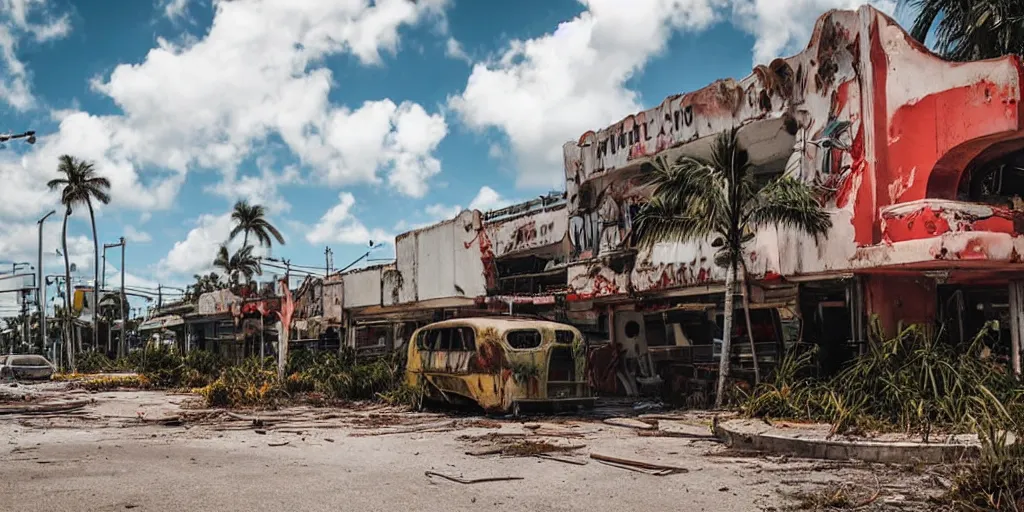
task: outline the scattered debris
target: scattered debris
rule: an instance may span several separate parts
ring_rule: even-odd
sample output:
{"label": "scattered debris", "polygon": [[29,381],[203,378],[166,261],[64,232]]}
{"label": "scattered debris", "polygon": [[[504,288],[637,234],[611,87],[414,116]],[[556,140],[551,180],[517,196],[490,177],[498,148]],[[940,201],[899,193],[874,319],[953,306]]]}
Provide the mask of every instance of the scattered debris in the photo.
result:
{"label": "scattered debris", "polygon": [[544,441],[539,441],[525,440],[521,442],[509,444],[501,448],[501,454],[507,456],[532,456],[556,452],[566,452],[581,449],[586,445],[566,446],[557,445]]}
{"label": "scattered debris", "polygon": [[655,471],[666,474],[679,473],[687,473],[690,471],[685,468],[664,465],[609,456],[596,453],[591,453],[589,457],[602,462],[642,469]]}
{"label": "scattered debris", "polygon": [[395,434],[404,434],[422,432],[435,432],[451,430],[455,428],[457,422],[453,420],[442,422],[422,425],[410,428],[361,433],[349,434],[354,437],[390,435]]}
{"label": "scattered debris", "polygon": [[442,478],[462,484],[471,484],[489,482],[503,481],[524,480],[524,477],[494,477],[471,479],[466,479],[459,477],[450,476],[432,471],[426,471],[425,474],[428,477],[436,476]]}
{"label": "scattered debris", "polygon": [[610,425],[628,428],[632,428],[644,430],[650,430],[657,429],[657,420],[649,420],[655,423],[653,424],[640,420],[629,418],[610,418],[603,420],[603,423]]}
{"label": "scattered debris", "polygon": [[266,430],[256,429],[258,430],[254,430],[255,433],[261,435],[266,435]]}
{"label": "scattered debris", "polygon": [[499,447],[497,448],[491,448],[482,450],[470,451],[465,452],[466,455],[477,456],[482,456],[493,455],[502,453],[503,449]]}
{"label": "scattered debris", "polygon": [[674,431],[656,430],[642,430],[637,432],[637,435],[641,437],[661,437],[672,438],[695,439],[721,443],[723,441],[716,436],[708,434],[694,434]]}
{"label": "scattered debris", "polygon": [[534,455],[538,458],[571,464],[576,465],[586,465],[589,463],[587,461],[583,461],[564,458],[559,457],[551,455],[547,453],[542,453]]}
{"label": "scattered debris", "polygon": [[0,406],[0,415],[13,414],[40,414],[64,412],[72,411],[83,408],[94,401],[90,399],[76,401],[16,406]]}

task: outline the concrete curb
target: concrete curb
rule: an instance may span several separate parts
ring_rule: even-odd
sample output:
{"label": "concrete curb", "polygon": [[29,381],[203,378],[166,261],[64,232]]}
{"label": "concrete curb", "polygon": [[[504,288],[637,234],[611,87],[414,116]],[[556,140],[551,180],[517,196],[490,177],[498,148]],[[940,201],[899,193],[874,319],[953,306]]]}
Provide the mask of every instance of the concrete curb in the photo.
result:
{"label": "concrete curb", "polygon": [[855,460],[877,463],[916,463],[931,464],[949,463],[980,457],[980,445],[902,442],[860,441],[813,439],[804,439],[781,436],[777,434],[740,432],[725,422],[715,427],[715,434],[729,447],[740,450],[757,451],[807,458],[833,460]]}

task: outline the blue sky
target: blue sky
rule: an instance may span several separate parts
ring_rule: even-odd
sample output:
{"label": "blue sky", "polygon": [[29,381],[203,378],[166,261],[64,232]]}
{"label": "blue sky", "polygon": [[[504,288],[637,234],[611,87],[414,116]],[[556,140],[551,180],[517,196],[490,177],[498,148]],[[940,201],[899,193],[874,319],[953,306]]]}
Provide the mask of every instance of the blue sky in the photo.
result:
{"label": "blue sky", "polygon": [[[797,51],[805,44],[817,15],[830,8],[856,8],[860,0],[523,0],[516,2],[453,0],[302,0],[181,0],[78,2],[67,0],[0,0],[0,132],[38,131],[38,144],[8,143],[0,157],[0,262],[35,260],[36,220],[58,203],[44,185],[54,174],[58,154],[69,153],[91,161],[114,182],[113,202],[98,213],[99,239],[106,244],[127,237],[129,286],[184,285],[210,266],[216,247],[227,238],[229,208],[238,198],[264,203],[288,242],[271,252],[300,264],[323,265],[325,245],[333,249],[335,267],[343,267],[365,252],[369,240],[388,241],[397,233],[451,216],[461,207],[492,208],[561,188],[560,146],[586,130],[603,127],[638,109],[655,105],[668,95],[700,88],[718,78],[746,76],[754,63]],[[69,251],[80,268],[92,268],[92,248],[87,213],[76,210],[69,225]],[[47,273],[63,266],[55,254],[61,223],[56,215],[46,226]],[[108,262],[108,283],[115,282],[120,262]],[[373,257],[388,257],[393,249],[383,246]],[[891,1],[875,1],[876,6],[891,11]]]}

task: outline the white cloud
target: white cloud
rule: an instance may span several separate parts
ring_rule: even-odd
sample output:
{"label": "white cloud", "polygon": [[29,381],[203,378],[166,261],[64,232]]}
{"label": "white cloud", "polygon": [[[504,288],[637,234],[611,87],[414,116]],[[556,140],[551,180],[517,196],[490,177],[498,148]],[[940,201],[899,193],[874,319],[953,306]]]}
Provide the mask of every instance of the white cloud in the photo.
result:
{"label": "white cloud", "polygon": [[306,235],[306,240],[312,244],[320,244],[334,242],[346,244],[366,244],[371,240],[376,244],[392,241],[393,235],[380,229],[369,229],[353,215],[352,209],[355,204],[355,198],[351,193],[343,192],[339,194],[339,203],[327,211]]}
{"label": "white cloud", "polygon": [[445,55],[450,58],[463,61],[468,63],[472,63],[472,60],[463,48],[460,42],[453,37],[449,37],[446,43],[446,48]]}
{"label": "white cloud", "polygon": [[[0,252],[5,260],[17,262],[29,262],[35,267],[38,263],[38,225],[34,220],[25,222],[8,222],[0,223]],[[62,212],[57,212],[43,227],[43,256],[44,274],[64,274],[64,265],[63,258],[58,252],[61,248],[61,231]],[[67,245],[70,263],[78,267],[77,275],[91,281],[93,273],[94,248],[92,239],[83,235],[74,235],[69,232]]]}
{"label": "white cloud", "polygon": [[[220,245],[227,244],[231,251],[237,250],[242,245],[242,237],[237,237],[229,243],[228,239],[233,225],[229,212],[220,215],[208,214],[201,215],[195,222],[195,227],[191,229],[184,239],[175,243],[171,250],[157,265],[156,271],[163,276],[184,275],[209,272],[213,269],[212,263],[216,256]],[[270,251],[256,244],[252,253],[257,256],[267,255]]]}
{"label": "white cloud", "polygon": [[895,10],[896,1],[892,0],[732,0],[734,21],[740,27],[755,37],[755,43],[753,49],[753,60],[755,64],[766,64],[777,57],[795,53],[803,49],[807,45],[816,20],[823,13],[832,9],[856,9],[866,3],[890,14]]}
{"label": "white cloud", "polygon": [[138,230],[130,225],[124,225],[124,237],[128,242],[137,243],[148,243],[152,241],[152,237],[147,232]]}
{"label": "white cloud", "polygon": [[289,211],[291,206],[284,198],[280,192],[280,187],[300,183],[301,179],[299,171],[295,166],[286,166],[280,173],[273,170],[274,160],[267,158],[258,160],[259,174],[239,176],[236,170],[230,170],[225,172],[222,180],[216,184],[206,187],[206,191],[225,198],[231,202],[238,200],[246,200],[251,203],[265,206],[270,213],[281,213]]}
{"label": "white cloud", "polygon": [[176,21],[186,17],[188,5],[190,0],[163,0],[162,5],[164,12],[164,14],[169,20]]}
{"label": "white cloud", "polygon": [[[416,215],[420,220],[401,219],[395,226],[395,231],[402,232],[418,229],[440,222],[454,218],[465,209],[460,205],[447,205],[438,203],[429,205],[424,208],[423,212]],[[516,202],[503,197],[489,186],[483,186],[469,204],[468,209],[477,210],[484,212],[505,207]]]}
{"label": "white cloud", "polygon": [[167,255],[159,262],[158,267],[165,272],[184,274],[204,272],[211,268],[219,246],[226,242],[232,228],[230,213],[225,213],[221,215],[203,214],[197,219],[195,227],[189,231],[184,240],[176,242]]}
{"label": "white cloud", "polygon": [[486,211],[503,208],[515,202],[503,197],[496,191],[488,186],[482,186],[478,193],[470,203],[469,208],[482,211]]}
{"label": "white cloud", "polygon": [[[118,65],[109,75],[93,78],[92,90],[108,97],[122,111],[116,115],[96,115],[70,108],[53,113],[60,124],[56,133],[44,137],[22,161],[0,161],[0,180],[18,182],[18,196],[8,203],[11,186],[0,191],[0,215],[33,216],[55,198],[44,189],[60,154],[69,153],[95,162],[98,171],[111,180],[114,206],[145,211],[170,208],[191,169],[216,169],[225,175],[223,184],[212,192],[228,195],[227,188],[237,187],[241,196],[254,196],[255,180],[238,174],[237,168],[244,160],[270,153],[267,140],[278,136],[300,161],[300,170],[308,169],[332,187],[361,182],[386,183],[404,195],[421,196],[427,192],[427,181],[441,170],[434,152],[448,131],[442,113],[431,114],[415,103],[396,103],[388,99],[366,103],[355,110],[329,101],[334,78],[324,59],[347,52],[366,65],[380,65],[384,54],[394,54],[400,47],[400,27],[443,18],[448,0],[335,1],[335,0],[213,1],[214,21],[205,36],[175,44],[161,38],[141,63]],[[28,83],[21,61],[6,59],[8,67],[15,66],[14,81],[4,78],[2,83]],[[0,0],[1,6],[43,5],[41,0]],[[14,10],[5,26],[22,26],[20,11]],[[272,190],[267,200],[283,211],[288,208]],[[295,174],[277,175],[281,182],[290,182]],[[178,8],[180,1],[161,5]]]}
{"label": "white cloud", "polygon": [[397,105],[390,100],[365,102],[359,109],[352,111],[345,107],[332,110],[319,132],[312,134],[284,132],[284,141],[294,148],[307,164],[313,164],[322,179],[332,186],[341,186],[359,182],[375,182],[378,168],[387,168],[389,184],[402,194],[414,197],[423,197],[428,189],[426,180],[440,172],[440,162],[432,154],[447,132],[447,125],[442,114],[429,114],[418,104],[407,102]]}
{"label": "white cloud", "polygon": [[18,54],[19,46],[24,39],[28,38],[37,43],[44,42],[65,37],[72,30],[67,14],[57,16],[51,12],[48,0],[0,0],[0,102],[4,102],[19,111],[25,111],[35,106],[36,101],[31,90],[31,74]]}
{"label": "white cloud", "polygon": [[[586,9],[576,17],[561,24],[552,32],[533,39],[512,41],[496,58],[475,64],[462,92],[449,98],[449,105],[469,128],[481,131],[497,129],[507,142],[518,167],[518,186],[535,187],[563,186],[562,143],[576,139],[587,130],[600,129],[646,107],[636,91],[626,86],[653,58],[663,52],[672,34],[678,31],[698,31],[726,18],[754,37],[754,60],[761,63],[787,52],[794,52],[806,46],[816,18],[831,8],[857,8],[865,0],[639,0],[628,2],[617,0],[578,0]],[[875,6],[891,12],[894,0],[869,0]],[[502,156],[501,148],[492,146],[488,152],[493,158]],[[649,98],[647,108],[664,98]]]}
{"label": "white cloud", "polygon": [[555,32],[530,40],[514,40],[496,60],[476,64],[462,93],[449,99],[449,104],[467,125],[475,129],[498,128],[507,136],[519,164],[519,184],[523,186],[558,186],[565,180],[560,168],[562,142],[575,138],[588,129],[602,126],[641,108],[637,94],[626,87],[626,81],[635,76],[652,57],[663,51],[674,29],[702,29],[717,19],[713,8],[723,0],[640,0],[629,2],[618,0],[580,0],[587,10],[571,20],[560,24]]}
{"label": "white cloud", "polygon": [[441,204],[434,204],[426,207],[424,211],[430,218],[438,221],[443,220],[451,219],[457,216],[463,209],[460,205],[448,206]]}

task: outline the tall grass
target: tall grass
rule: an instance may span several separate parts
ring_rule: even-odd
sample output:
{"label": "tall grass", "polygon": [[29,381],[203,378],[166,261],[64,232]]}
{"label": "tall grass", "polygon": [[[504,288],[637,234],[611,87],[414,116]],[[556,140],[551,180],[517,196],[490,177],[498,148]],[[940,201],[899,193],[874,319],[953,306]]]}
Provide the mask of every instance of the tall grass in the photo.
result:
{"label": "tall grass", "polygon": [[[1008,369],[995,363],[984,344],[995,326],[989,323],[965,346],[957,347],[930,336],[921,327],[909,327],[890,339],[876,339],[867,352],[832,378],[824,381],[808,377],[815,351],[795,352],[786,355],[774,375],[748,395],[741,406],[749,416],[830,422],[834,433],[850,433],[867,430],[883,431],[892,430],[919,433],[927,439],[935,430],[951,433],[973,432],[978,435],[983,447],[981,459],[959,468],[952,489],[940,500],[943,507],[955,510],[1024,512],[1024,387],[1009,375]],[[1018,442],[1009,442],[1012,435]]]}
{"label": "tall grass", "polygon": [[919,326],[907,327],[895,337],[874,341],[866,354],[858,358],[830,380],[822,381],[803,376],[813,361],[814,351],[787,354],[774,375],[745,398],[742,408],[749,416],[800,419],[832,423],[837,433],[871,430],[898,430],[929,435],[937,428],[950,433],[973,432],[990,427],[1003,430],[1015,428],[1017,420],[1011,411],[1024,405],[1024,389],[1001,367],[985,356],[984,342],[994,326],[986,325],[966,347],[958,348],[929,335]]}

